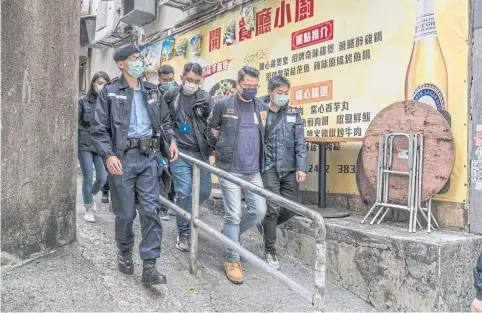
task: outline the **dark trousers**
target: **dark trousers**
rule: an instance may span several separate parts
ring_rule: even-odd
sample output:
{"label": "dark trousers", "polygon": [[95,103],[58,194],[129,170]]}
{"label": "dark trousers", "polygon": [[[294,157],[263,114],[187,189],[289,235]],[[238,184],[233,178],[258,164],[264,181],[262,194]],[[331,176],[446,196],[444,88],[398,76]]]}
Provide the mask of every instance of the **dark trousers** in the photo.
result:
{"label": "dark trousers", "polygon": [[[161,197],[167,198],[172,202],[174,203],[174,192],[171,192],[168,194],[165,188],[161,185],[160,188],[161,189],[160,191]],[[108,179],[103,188],[102,189],[102,193],[105,194],[109,192],[109,181]],[[160,205],[160,210],[163,211],[167,211],[168,208],[165,205],[161,204]],[[136,196],[136,205],[139,201],[137,198],[137,193]],[[171,190],[174,190],[173,184],[171,184]]]}
{"label": "dark trousers", "polygon": [[121,250],[131,249],[134,244],[134,234],[132,230],[133,222],[136,216],[135,199],[135,195],[137,194],[139,202],[138,210],[140,218],[141,230],[142,238],[139,245],[139,250],[141,259],[152,259],[159,258],[162,239],[162,225],[158,214],[159,206],[159,202],[158,198],[160,193],[159,186],[157,161],[152,153],[147,155],[135,149],[127,150],[122,161],[123,175],[109,175],[110,188],[113,211],[115,215],[115,236],[117,247]]}
{"label": "dark trousers", "polygon": [[109,191],[109,182],[107,179],[107,181],[102,188],[102,190],[101,188],[103,194],[108,193]]}
{"label": "dark trousers", "polygon": [[[174,194],[173,189],[174,191],[173,182],[171,185],[171,192],[168,194],[164,186],[163,187],[161,183],[160,190],[160,195],[165,198],[167,197],[170,201],[174,203]],[[104,194],[109,192],[109,184],[108,180],[107,180],[102,189],[102,193]],[[160,210],[163,211],[167,211],[168,209],[167,207],[161,204],[160,205]],[[136,204],[138,203],[138,199],[136,194],[135,201],[136,199]]]}
{"label": "dark trousers", "polygon": [[[296,179],[296,173],[295,171],[284,173],[281,175],[273,168],[263,173],[263,180],[265,188],[272,192],[294,201],[299,202],[299,185]],[[296,214],[291,211],[273,202],[267,200],[267,212],[264,221],[264,243],[266,252],[276,253],[275,245],[277,237],[276,232],[277,225],[279,225],[291,219]]]}

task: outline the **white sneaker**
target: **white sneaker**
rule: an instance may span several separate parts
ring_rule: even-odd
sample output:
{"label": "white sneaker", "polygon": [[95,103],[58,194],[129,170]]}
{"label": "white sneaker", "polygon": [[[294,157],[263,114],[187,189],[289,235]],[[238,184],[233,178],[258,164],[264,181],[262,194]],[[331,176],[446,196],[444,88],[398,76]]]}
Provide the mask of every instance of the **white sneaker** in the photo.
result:
{"label": "white sneaker", "polygon": [[94,214],[95,213],[91,211],[87,211],[84,215],[84,220],[91,223],[95,223],[96,221]]}
{"label": "white sneaker", "polygon": [[97,208],[96,203],[94,200],[93,203],[91,207],[89,208],[95,213],[97,213]]}

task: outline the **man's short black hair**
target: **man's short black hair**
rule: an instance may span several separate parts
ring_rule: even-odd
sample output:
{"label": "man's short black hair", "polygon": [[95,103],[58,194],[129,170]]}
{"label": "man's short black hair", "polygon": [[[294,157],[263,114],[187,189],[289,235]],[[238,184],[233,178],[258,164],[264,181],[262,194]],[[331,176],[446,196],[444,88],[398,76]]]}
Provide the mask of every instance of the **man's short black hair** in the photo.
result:
{"label": "man's short black hair", "polygon": [[249,77],[259,78],[259,74],[260,74],[258,70],[252,67],[248,66],[243,66],[238,72],[238,82],[240,82],[244,80],[245,76],[251,76]]}
{"label": "man's short black hair", "polygon": [[163,75],[174,74],[174,68],[170,65],[165,64],[167,65],[162,65],[158,70],[158,75]]}
{"label": "man's short black hair", "polygon": [[202,76],[203,72],[203,70],[200,64],[192,62],[187,62],[189,63],[186,63],[183,69],[182,76],[184,76],[190,72],[192,72],[197,75],[200,76]]}
{"label": "man's short black hair", "polygon": [[290,88],[290,81],[286,78],[283,76],[279,75],[271,78],[268,83],[268,90],[273,91],[277,88],[281,86],[288,86],[286,87]]}

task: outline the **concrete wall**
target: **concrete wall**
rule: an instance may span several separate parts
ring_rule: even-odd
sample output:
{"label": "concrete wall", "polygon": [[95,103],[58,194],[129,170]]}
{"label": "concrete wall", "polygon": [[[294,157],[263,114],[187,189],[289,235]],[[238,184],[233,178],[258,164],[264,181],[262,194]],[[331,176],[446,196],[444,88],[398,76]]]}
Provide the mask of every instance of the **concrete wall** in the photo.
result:
{"label": "concrete wall", "polygon": [[[351,217],[340,219],[326,219],[326,261],[327,276],[337,281],[340,285],[370,304],[380,312],[468,312],[474,296],[472,269],[482,246],[482,237],[466,233],[442,230],[431,233],[421,230],[414,234],[409,233],[406,227],[385,224],[373,226],[360,224],[360,217]],[[315,249],[312,222],[302,217],[296,217],[278,227],[278,244],[287,249],[292,254],[312,264],[315,257]]]}
{"label": "concrete wall", "polygon": [[1,138],[2,152],[1,175],[2,194],[1,203],[1,240],[2,256],[24,258],[75,241],[76,154],[77,120],[77,102],[79,46],[79,0],[1,0],[1,44],[2,52],[1,83],[2,127]]}

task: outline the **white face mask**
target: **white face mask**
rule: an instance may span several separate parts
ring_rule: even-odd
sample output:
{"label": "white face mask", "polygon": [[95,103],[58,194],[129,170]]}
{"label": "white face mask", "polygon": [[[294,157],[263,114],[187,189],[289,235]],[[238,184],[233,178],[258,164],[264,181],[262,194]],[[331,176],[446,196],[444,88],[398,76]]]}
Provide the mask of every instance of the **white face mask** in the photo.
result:
{"label": "white face mask", "polygon": [[274,95],[273,99],[273,103],[277,106],[281,107],[287,104],[289,100],[289,96],[287,95]]}
{"label": "white face mask", "polygon": [[185,82],[183,85],[183,92],[187,95],[192,95],[199,89],[199,85],[191,82]]}
{"label": "white face mask", "polygon": [[100,93],[101,89],[102,90],[104,86],[103,84],[94,84],[94,91],[95,89],[96,93]]}

